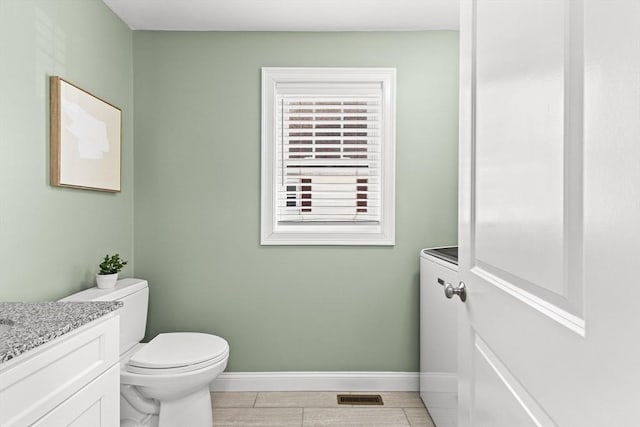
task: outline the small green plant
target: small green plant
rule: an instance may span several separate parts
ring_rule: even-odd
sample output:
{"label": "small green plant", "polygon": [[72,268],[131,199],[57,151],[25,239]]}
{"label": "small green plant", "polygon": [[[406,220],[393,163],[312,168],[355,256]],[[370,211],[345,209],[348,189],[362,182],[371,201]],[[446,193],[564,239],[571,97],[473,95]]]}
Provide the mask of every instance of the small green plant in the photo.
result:
{"label": "small green plant", "polygon": [[107,254],[104,259],[99,265],[99,275],[108,275],[117,273],[121,271],[124,266],[128,263],[128,261],[122,260],[119,254],[115,254],[111,256]]}

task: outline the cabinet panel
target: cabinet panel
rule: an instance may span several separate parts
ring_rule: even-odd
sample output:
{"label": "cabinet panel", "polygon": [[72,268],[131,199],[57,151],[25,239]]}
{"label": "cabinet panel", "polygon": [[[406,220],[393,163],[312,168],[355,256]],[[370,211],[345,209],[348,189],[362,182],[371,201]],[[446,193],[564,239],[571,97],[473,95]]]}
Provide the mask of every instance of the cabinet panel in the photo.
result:
{"label": "cabinet panel", "polygon": [[119,380],[120,368],[118,363],[104,373],[35,423],[33,427],[65,427],[69,426],[82,427],[117,427],[119,423]]}
{"label": "cabinet panel", "polygon": [[444,283],[458,284],[456,266],[452,264],[429,257],[420,257],[420,332],[421,344],[420,367],[421,373],[448,373],[455,374],[457,370],[457,337],[456,333],[457,317],[456,305],[447,300],[444,294],[444,285],[439,283],[439,279]]}

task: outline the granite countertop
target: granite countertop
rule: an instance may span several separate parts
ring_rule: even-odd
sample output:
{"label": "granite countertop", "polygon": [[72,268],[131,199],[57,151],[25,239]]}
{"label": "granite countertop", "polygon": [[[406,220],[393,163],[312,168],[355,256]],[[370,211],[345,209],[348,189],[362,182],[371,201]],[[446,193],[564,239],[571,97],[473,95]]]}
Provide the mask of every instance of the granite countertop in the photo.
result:
{"label": "granite countertop", "polygon": [[118,300],[114,302],[37,302],[33,303],[19,302],[0,302],[0,365],[26,352],[65,334],[120,308],[124,304]]}

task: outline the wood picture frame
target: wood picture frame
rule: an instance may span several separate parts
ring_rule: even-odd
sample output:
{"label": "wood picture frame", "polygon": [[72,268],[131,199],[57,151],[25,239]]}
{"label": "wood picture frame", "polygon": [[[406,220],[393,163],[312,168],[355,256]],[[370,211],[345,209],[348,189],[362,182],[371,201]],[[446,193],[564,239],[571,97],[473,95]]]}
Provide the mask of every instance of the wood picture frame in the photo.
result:
{"label": "wood picture frame", "polygon": [[57,186],[111,192],[121,192],[122,136],[122,110],[58,76],[50,76],[50,99],[51,119],[50,126],[51,174],[51,185]]}

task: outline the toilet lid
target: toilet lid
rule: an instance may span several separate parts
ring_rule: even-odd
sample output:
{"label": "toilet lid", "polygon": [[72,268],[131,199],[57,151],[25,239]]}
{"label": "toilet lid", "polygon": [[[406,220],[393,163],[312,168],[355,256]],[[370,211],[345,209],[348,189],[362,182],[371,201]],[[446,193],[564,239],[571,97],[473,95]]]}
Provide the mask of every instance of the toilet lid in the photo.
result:
{"label": "toilet lid", "polygon": [[159,334],[130,358],[128,364],[132,368],[167,370],[191,366],[198,367],[214,363],[219,359],[223,359],[228,353],[229,348],[227,342],[222,338],[211,334],[183,332],[181,333],[171,333]]}

